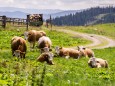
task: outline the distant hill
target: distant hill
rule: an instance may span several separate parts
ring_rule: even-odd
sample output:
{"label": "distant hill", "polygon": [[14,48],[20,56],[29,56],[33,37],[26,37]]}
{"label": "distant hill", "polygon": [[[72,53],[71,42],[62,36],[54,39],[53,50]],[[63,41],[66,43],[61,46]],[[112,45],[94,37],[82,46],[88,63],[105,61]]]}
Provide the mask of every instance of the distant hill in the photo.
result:
{"label": "distant hill", "polygon": [[0,15],[4,15],[8,17],[15,18],[26,18],[27,13],[22,12],[18,11],[14,11],[16,12],[0,12]]}
{"label": "distant hill", "polygon": [[64,11],[66,10],[52,9],[27,9],[21,8],[7,7],[0,7],[0,15],[5,15],[9,17],[23,18],[26,18],[26,15],[29,14],[43,14],[43,16],[44,20],[49,19],[49,18],[51,14],[52,18],[63,16],[76,13],[77,12],[79,11],[77,10],[68,10]]}
{"label": "distant hill", "polygon": [[58,17],[67,15],[74,14],[77,12],[80,12],[82,10],[66,10],[68,11],[64,11],[52,14],[53,19],[54,18],[58,16]]}
{"label": "distant hill", "polygon": [[59,17],[67,15],[74,14],[77,12],[80,12],[80,10],[66,10],[68,11],[56,12],[58,13],[48,14],[44,14],[44,19],[49,19],[50,17],[50,14],[53,19],[54,18]]}
{"label": "distant hill", "polygon": [[0,7],[0,11],[3,12],[13,12],[18,11],[31,14],[35,13],[35,14],[39,13],[38,14],[44,13],[42,14],[51,14],[61,12],[64,10],[54,9],[30,9],[22,8],[8,7]]}
{"label": "distant hill", "polygon": [[54,26],[55,25],[64,26],[62,25],[75,26],[88,25],[92,25],[102,23],[115,23],[115,7],[103,7],[105,8],[99,7],[93,7],[95,8],[86,9],[80,12],[76,12],[75,14],[72,14],[64,16],[54,18],[52,22],[53,22]]}

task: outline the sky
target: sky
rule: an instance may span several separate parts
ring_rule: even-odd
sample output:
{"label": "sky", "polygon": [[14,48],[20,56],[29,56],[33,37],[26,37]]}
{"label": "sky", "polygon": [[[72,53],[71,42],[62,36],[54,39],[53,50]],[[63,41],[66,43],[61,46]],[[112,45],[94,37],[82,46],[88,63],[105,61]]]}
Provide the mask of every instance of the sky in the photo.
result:
{"label": "sky", "polygon": [[22,8],[37,9],[54,9],[69,10],[77,10],[84,9],[97,6],[107,6],[112,5],[110,6],[114,5],[115,7],[115,0],[0,0],[0,7],[13,7]]}

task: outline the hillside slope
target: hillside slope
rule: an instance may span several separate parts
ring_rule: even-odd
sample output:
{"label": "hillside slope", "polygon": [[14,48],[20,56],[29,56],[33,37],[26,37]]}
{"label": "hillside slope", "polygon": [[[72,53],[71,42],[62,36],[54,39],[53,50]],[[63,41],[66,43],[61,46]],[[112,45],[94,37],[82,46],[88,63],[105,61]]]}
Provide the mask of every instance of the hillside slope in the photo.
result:
{"label": "hillside slope", "polygon": [[76,14],[71,14],[66,16],[62,16],[58,18],[53,19],[53,21],[52,21],[54,25],[65,26],[65,25],[70,26],[77,26],[86,25],[90,25],[104,23],[114,23],[115,21],[115,7],[107,7],[103,8],[99,7],[94,7],[96,8],[92,8],[84,10],[80,12],[74,13]]}

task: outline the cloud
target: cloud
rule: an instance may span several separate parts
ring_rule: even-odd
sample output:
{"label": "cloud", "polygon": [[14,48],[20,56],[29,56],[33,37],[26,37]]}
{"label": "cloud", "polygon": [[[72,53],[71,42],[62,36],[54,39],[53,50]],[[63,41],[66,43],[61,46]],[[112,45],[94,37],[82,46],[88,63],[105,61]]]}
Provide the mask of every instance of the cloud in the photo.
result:
{"label": "cloud", "polygon": [[1,7],[14,7],[23,8],[27,8],[42,9],[62,9],[66,10],[71,9],[75,9],[80,10],[78,9],[83,9],[95,6],[101,6],[114,5],[115,7],[115,0],[0,0],[1,3],[0,4]]}
{"label": "cloud", "polygon": [[13,0],[8,0],[7,2],[9,3],[13,3],[15,1]]}

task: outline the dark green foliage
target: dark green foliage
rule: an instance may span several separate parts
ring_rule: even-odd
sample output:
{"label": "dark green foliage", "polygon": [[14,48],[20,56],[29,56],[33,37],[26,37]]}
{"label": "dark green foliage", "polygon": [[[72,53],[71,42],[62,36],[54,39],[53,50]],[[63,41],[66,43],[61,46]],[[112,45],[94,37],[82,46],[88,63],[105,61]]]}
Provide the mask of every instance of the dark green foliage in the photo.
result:
{"label": "dark green foliage", "polygon": [[30,22],[30,26],[39,26],[43,25],[43,21],[39,21],[35,22]]}
{"label": "dark green foliage", "polygon": [[[52,22],[54,25],[63,26],[75,26],[90,25],[104,23],[114,23],[115,21],[115,7],[102,7],[104,8],[100,7],[94,7],[96,8],[92,8],[84,10],[80,12],[74,13],[76,14],[72,14],[65,16],[67,15],[59,17],[53,19]],[[102,15],[104,16],[99,16]]]}

